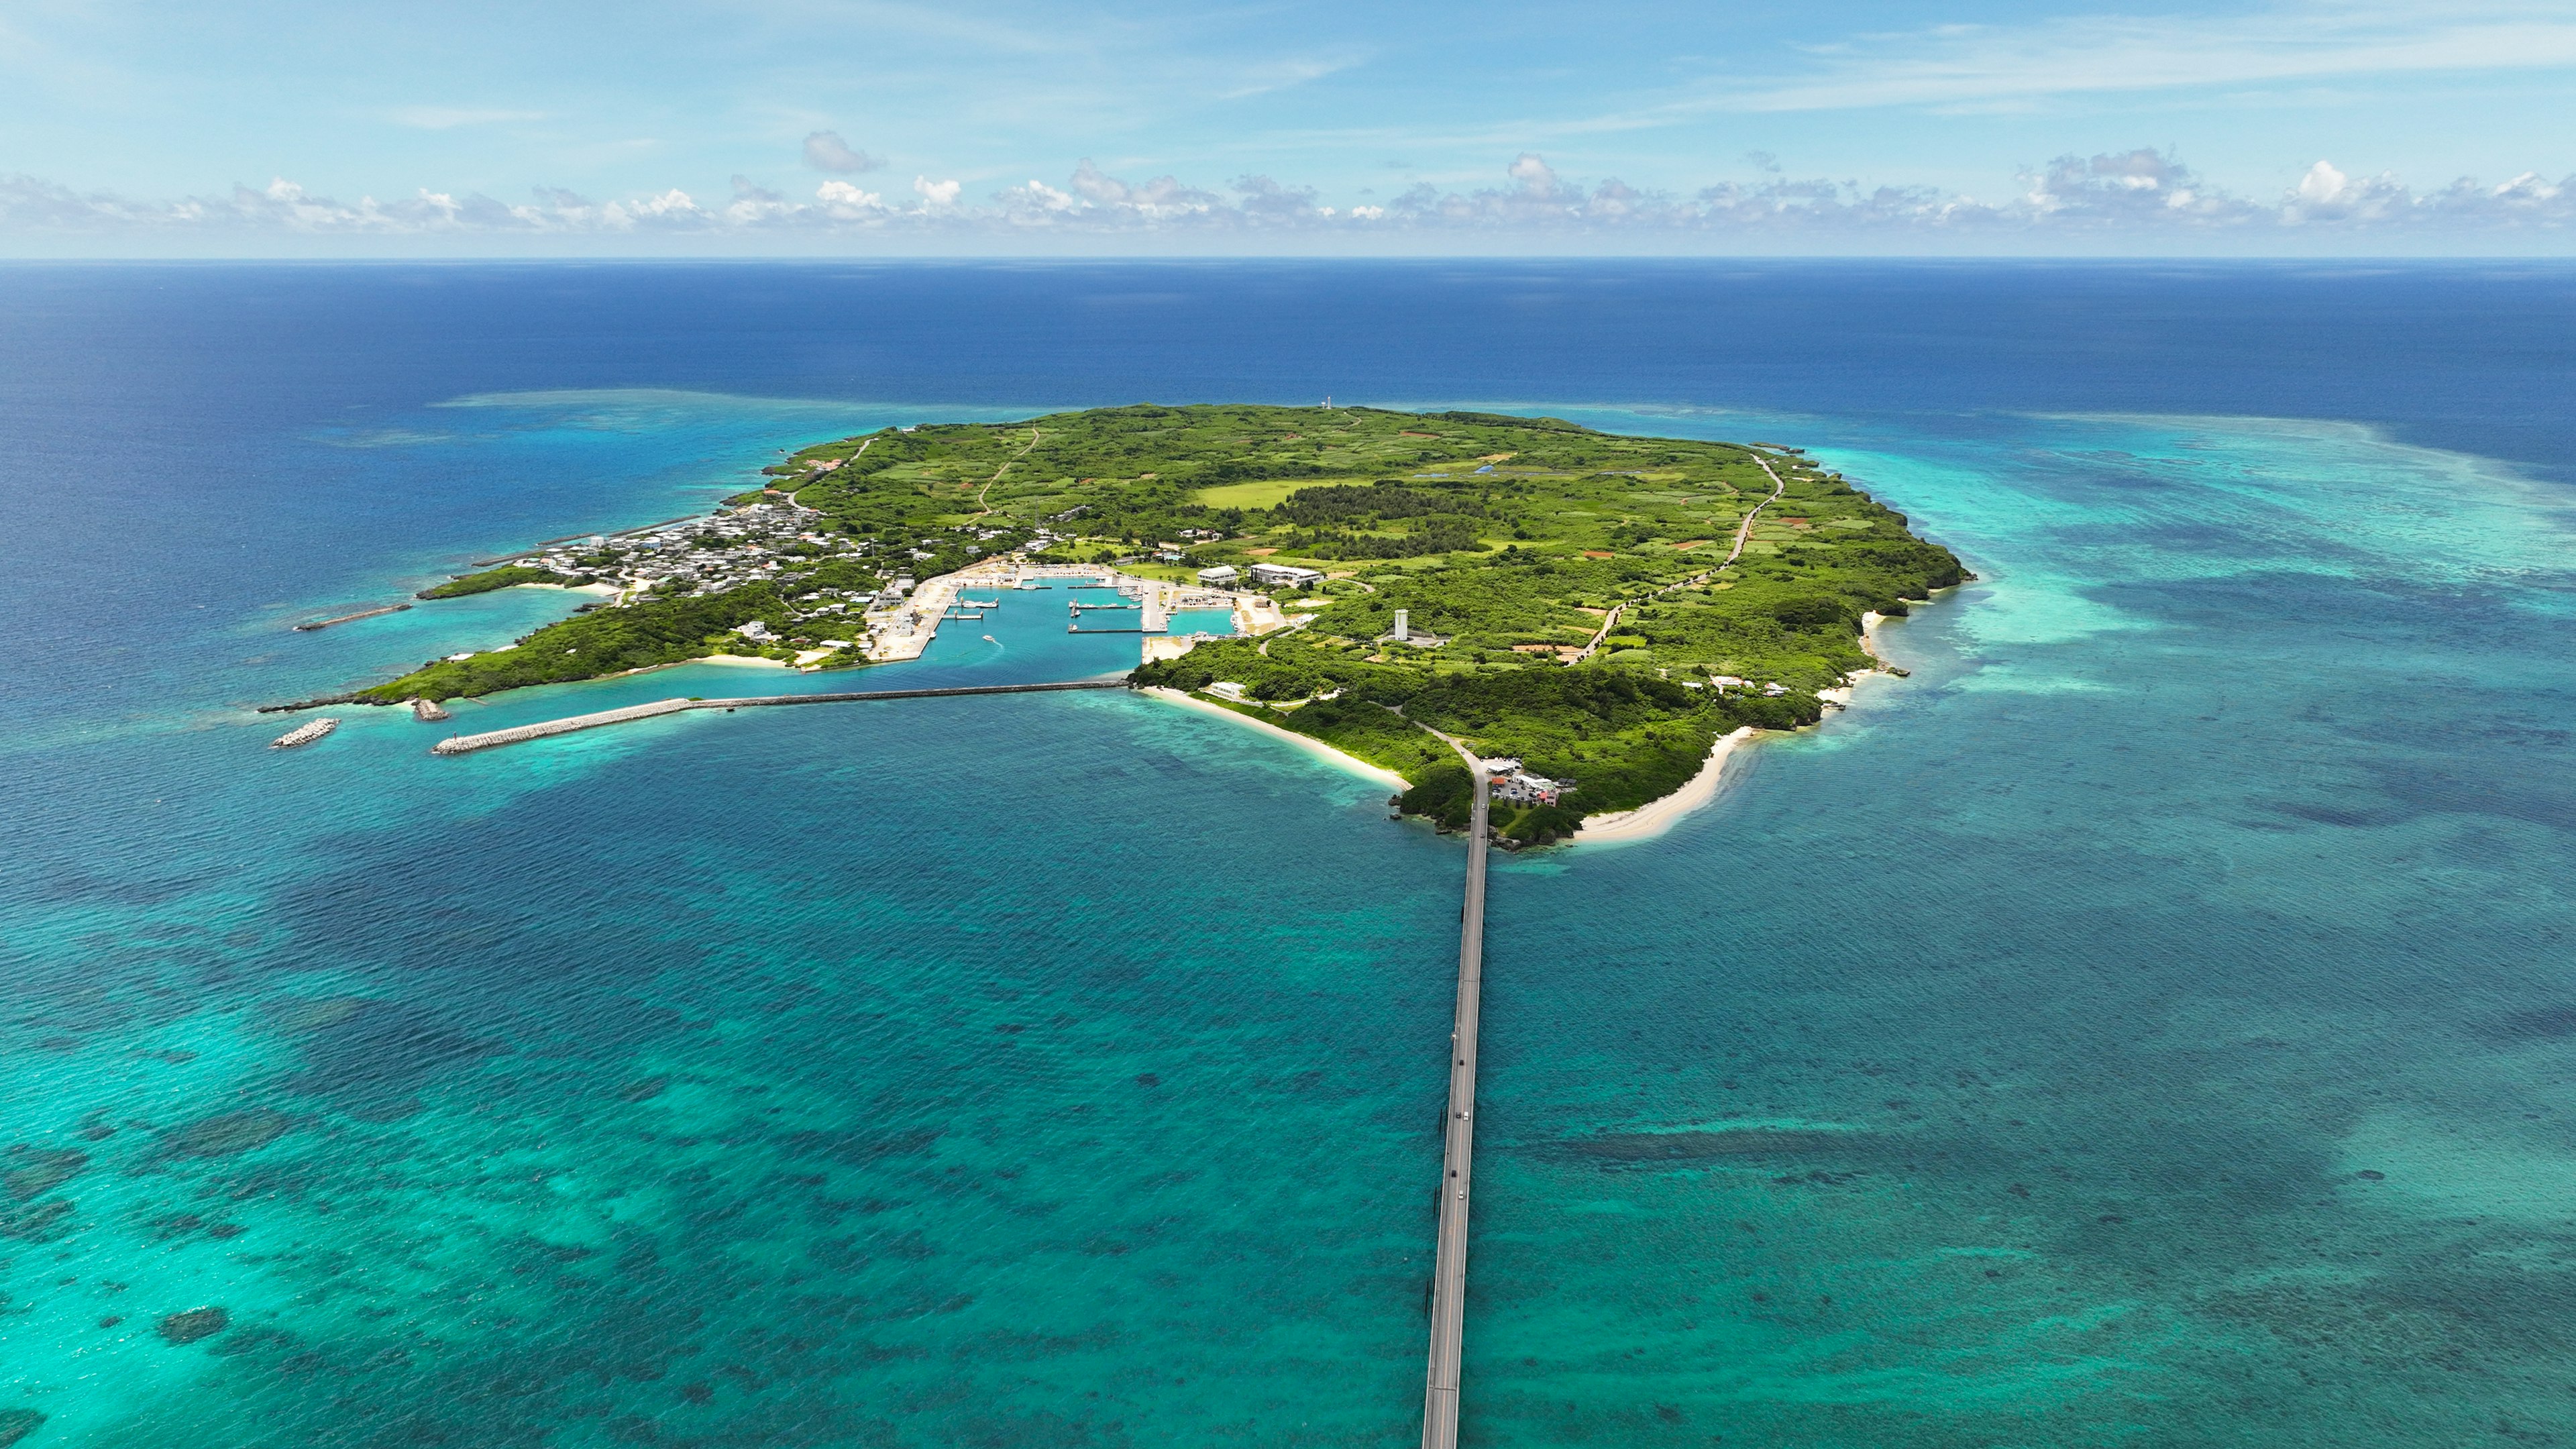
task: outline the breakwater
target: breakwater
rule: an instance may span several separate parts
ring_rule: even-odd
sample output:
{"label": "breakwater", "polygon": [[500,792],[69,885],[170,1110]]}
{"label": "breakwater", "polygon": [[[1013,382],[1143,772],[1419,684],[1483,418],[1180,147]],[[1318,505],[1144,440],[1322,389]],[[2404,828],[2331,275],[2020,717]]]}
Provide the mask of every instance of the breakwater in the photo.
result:
{"label": "breakwater", "polygon": [[1045,683],[717,698],[674,698],[481,733],[449,737],[431,748],[434,754],[455,755],[626,722],[693,710],[715,710],[899,699],[1127,688],[1124,678]]}
{"label": "breakwater", "polygon": [[397,603],[316,621],[296,624],[291,627],[298,632],[307,632],[320,630],[340,624],[407,610],[414,606],[409,603]]}

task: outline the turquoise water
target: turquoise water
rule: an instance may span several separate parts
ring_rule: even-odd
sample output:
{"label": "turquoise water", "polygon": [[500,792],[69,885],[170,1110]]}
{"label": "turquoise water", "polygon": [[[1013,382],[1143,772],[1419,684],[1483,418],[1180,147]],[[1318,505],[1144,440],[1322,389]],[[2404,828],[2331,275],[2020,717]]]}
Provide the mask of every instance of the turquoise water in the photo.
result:
{"label": "turquoise water", "polygon": [[[438,736],[668,696],[1079,677],[1129,668],[1138,637],[1064,633],[1064,591],[1021,593],[902,667],[817,674],[710,664],[510,696],[436,726],[366,710],[309,750],[266,750],[284,722],[243,709],[506,639],[576,601],[520,589],[301,635],[286,624],[377,601],[526,539],[674,516],[740,487],[777,448],[880,423],[1029,411],[1076,388],[908,405],[773,400],[730,342],[478,334],[433,367],[400,348],[289,367],[256,348],[190,364],[186,328],[144,328],[111,379],[81,374],[104,323],[0,396],[6,478],[44,531],[0,538],[16,730],[0,740],[0,1294],[0,1409],[43,1413],[24,1444],[1407,1445],[1415,1436],[1460,865],[1454,844],[1384,820],[1383,792],[1257,733],[1118,692],[691,714],[446,760]],[[1905,510],[1982,577],[1881,634],[1910,679],[1874,679],[1820,729],[1737,753],[1721,800],[1656,841],[1504,860],[1493,882],[1464,1437],[1473,1445],[2450,1445],[2575,1437],[2576,1074],[2571,495],[2543,448],[2506,460],[2461,445],[2468,403],[2406,426],[2164,411],[1909,409],[1828,388],[1718,411],[1642,372],[1553,399],[1417,356],[1455,405],[1495,402],[1628,430],[1801,441]],[[1094,334],[1068,326],[1022,348],[1087,377]],[[655,352],[667,387],[626,386],[595,358]],[[2008,400],[2048,396],[2055,364],[1981,381]],[[164,1316],[211,1306],[223,1327],[173,1344]],[[2494,406],[2538,409],[2563,373],[2542,369]],[[109,435],[131,466],[63,485]],[[812,360],[812,395],[864,394]],[[742,357],[804,347],[785,322]]]}
{"label": "turquoise water", "polygon": [[1235,632],[1232,611],[1222,609],[1175,610],[1168,616],[1167,633],[1178,636],[1186,636],[1196,632],[1229,637]]}

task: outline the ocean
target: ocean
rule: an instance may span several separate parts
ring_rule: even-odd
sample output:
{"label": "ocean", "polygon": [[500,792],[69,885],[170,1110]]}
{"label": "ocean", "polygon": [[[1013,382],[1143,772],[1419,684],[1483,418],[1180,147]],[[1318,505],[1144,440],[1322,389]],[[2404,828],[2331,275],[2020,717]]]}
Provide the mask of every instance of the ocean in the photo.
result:
{"label": "ocean", "polygon": [[449,760],[436,737],[674,695],[1073,678],[1130,665],[1135,637],[1065,635],[1060,594],[1029,594],[864,677],[701,665],[460,705],[450,726],[364,709],[310,749],[269,751],[285,721],[251,711],[522,634],[575,599],[522,588],[298,634],[526,542],[697,512],[792,447],[872,427],[1144,400],[1362,403],[1552,413],[1600,428],[1808,446],[1963,556],[1980,579],[1881,633],[1908,678],[1873,678],[1821,728],[1737,752],[1720,800],[1657,840],[1504,859],[1492,881],[1462,1442],[1480,1446],[2443,1446],[2576,1440],[2576,475],[2576,269],[2562,264],[1398,262],[0,266],[0,862],[0,1442],[49,1445],[1408,1445],[1416,1439],[1462,850],[1385,815],[1382,789],[1255,732],[1115,691],[688,714]]}

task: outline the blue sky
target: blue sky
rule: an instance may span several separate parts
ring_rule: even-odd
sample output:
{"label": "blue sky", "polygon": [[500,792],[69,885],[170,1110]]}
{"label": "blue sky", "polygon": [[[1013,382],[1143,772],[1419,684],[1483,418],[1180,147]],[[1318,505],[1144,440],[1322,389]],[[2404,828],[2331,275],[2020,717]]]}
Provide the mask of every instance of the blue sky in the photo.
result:
{"label": "blue sky", "polygon": [[1802,5],[1316,3],[1039,5],[999,0],[708,0],[658,5],[447,3],[431,6],[237,0],[219,7],[130,0],[16,0],[0,10],[0,252],[58,255],[1189,252],[2567,253],[2576,239],[2576,3],[2095,5],[1986,0],[1930,5],[1814,0]]}

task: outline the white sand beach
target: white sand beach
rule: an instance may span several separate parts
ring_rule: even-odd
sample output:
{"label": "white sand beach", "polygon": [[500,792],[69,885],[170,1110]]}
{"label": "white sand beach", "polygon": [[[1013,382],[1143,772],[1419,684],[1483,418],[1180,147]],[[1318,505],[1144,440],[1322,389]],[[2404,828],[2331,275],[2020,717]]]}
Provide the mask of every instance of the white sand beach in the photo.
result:
{"label": "white sand beach", "polygon": [[1242,726],[1266,732],[1355,775],[1380,783],[1395,791],[1408,789],[1408,782],[1396,772],[1370,764],[1318,740],[1166,687],[1147,687],[1138,693],[1208,714],[1224,718]]}
{"label": "white sand beach", "polygon": [[[1596,816],[1586,820],[1573,838],[1573,844],[1618,844],[1653,838],[1666,832],[1682,817],[1714,800],[1719,792],[1723,764],[1732,751],[1756,732],[1747,726],[1717,740],[1701,770],[1677,792],[1634,810]],[[1863,680],[1895,677],[1880,669],[1858,670],[1841,686],[1819,691],[1819,698],[1848,706]],[[1874,611],[1863,614],[1860,646],[1874,659],[1880,659],[1874,634],[1886,617]]]}
{"label": "white sand beach", "polygon": [[1633,810],[1594,816],[1584,820],[1571,842],[1577,845],[1630,843],[1663,835],[1684,816],[1714,800],[1719,792],[1723,767],[1732,752],[1755,733],[1751,727],[1743,727],[1717,739],[1701,769],[1678,791]]}

